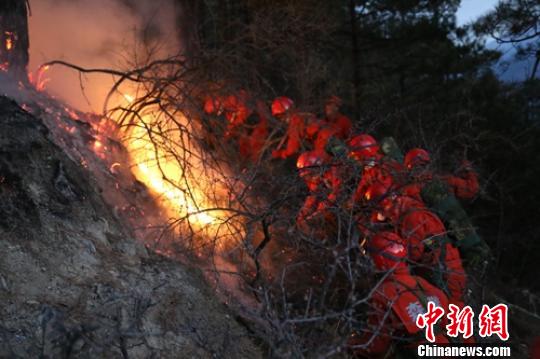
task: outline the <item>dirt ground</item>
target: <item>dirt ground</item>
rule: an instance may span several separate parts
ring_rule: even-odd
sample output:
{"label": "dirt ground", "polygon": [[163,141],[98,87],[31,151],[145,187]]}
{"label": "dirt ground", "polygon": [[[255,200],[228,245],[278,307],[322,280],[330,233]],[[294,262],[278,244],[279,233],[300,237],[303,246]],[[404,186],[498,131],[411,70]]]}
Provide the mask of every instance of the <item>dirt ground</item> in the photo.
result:
{"label": "dirt ground", "polygon": [[73,162],[49,139],[46,127],[8,98],[0,97],[0,254],[0,358],[57,358],[70,357],[93,358],[254,358],[262,356],[246,331],[216,299],[199,272],[149,252],[125,231],[91,183],[83,167]]}

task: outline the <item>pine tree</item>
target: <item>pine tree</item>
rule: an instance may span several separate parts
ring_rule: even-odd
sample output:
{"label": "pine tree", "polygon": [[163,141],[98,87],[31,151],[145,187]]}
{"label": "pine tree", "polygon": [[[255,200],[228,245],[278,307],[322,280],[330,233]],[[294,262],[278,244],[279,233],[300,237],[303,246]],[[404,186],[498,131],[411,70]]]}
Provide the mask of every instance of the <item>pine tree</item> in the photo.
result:
{"label": "pine tree", "polygon": [[495,39],[499,44],[510,43],[518,47],[518,57],[533,57],[535,60],[529,79],[533,79],[536,77],[540,63],[540,3],[535,0],[501,0],[494,10],[479,20],[475,25],[475,29],[478,34],[488,35]]}

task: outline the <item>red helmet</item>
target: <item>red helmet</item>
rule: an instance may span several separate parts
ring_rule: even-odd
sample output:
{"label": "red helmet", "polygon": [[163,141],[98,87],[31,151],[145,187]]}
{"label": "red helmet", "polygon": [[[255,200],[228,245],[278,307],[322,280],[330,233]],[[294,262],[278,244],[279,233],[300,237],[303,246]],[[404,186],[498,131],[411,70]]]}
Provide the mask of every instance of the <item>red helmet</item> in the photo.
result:
{"label": "red helmet", "polygon": [[418,210],[407,213],[402,219],[400,227],[400,232],[405,239],[406,237],[409,247],[409,255],[412,260],[417,261],[421,260],[425,253],[424,254],[425,245],[431,246],[435,242],[440,241],[441,238],[446,232],[445,226],[437,215],[427,210]]}
{"label": "red helmet", "polygon": [[399,195],[393,193],[386,197],[379,203],[379,207],[383,215],[394,223],[401,222],[402,218],[409,213],[418,210],[426,208],[424,203],[420,201],[409,196]]}
{"label": "red helmet", "polygon": [[410,170],[417,167],[425,165],[431,162],[430,154],[425,150],[420,148],[414,148],[409,151],[405,156],[404,161],[405,166]]}
{"label": "red helmet", "polygon": [[310,167],[322,166],[326,162],[326,158],[321,152],[313,151],[303,152],[298,158],[297,163],[297,168],[300,170],[306,169]]}
{"label": "red helmet", "polygon": [[300,155],[297,161],[297,167],[299,170],[300,177],[303,178],[306,184],[311,191],[314,191],[320,183],[323,175],[321,166],[325,164],[326,160],[325,156],[321,153],[316,151],[308,151],[310,152],[305,152]]}
{"label": "red helmet", "polygon": [[293,107],[294,103],[290,98],[281,96],[283,97],[277,97],[273,102],[271,107],[272,113],[273,116],[277,116],[285,114],[285,113]]}
{"label": "red helmet", "polygon": [[405,260],[407,257],[407,251],[402,238],[393,232],[386,231],[380,232],[374,235],[371,239],[368,246],[372,258],[375,265],[378,270],[390,270],[396,268],[406,268]]}
{"label": "red helmet", "polygon": [[332,95],[326,100],[326,104],[334,104],[338,107],[341,107],[343,103],[342,99],[340,97],[333,95]]}
{"label": "red helmet", "polygon": [[377,158],[379,154],[379,146],[376,140],[371,136],[367,134],[363,134],[353,137],[349,142],[350,156],[357,160],[361,162],[367,160]]}

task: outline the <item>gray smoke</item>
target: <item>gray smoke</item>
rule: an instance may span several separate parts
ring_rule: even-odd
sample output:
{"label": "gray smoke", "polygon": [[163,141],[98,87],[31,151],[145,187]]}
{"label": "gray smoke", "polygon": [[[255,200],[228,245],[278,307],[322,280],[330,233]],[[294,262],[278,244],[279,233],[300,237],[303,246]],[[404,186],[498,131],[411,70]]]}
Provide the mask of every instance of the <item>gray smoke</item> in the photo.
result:
{"label": "gray smoke", "polygon": [[[36,70],[42,63],[59,59],[90,68],[126,68],[147,60],[150,51],[155,56],[163,57],[180,52],[176,27],[176,9],[174,0],[30,0],[32,15],[30,19],[30,71]],[[51,79],[47,90],[80,110],[100,111],[103,99],[112,82],[109,76],[93,76],[83,79],[83,84],[90,106],[82,93],[79,75],[71,70],[54,67],[47,76]]]}

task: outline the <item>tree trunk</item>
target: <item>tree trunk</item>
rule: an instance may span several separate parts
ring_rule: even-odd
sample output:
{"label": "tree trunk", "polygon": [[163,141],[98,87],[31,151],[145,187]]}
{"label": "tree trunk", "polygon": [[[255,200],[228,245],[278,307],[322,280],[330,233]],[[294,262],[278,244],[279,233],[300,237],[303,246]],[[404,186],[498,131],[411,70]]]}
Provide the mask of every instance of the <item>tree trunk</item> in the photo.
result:
{"label": "tree trunk", "polygon": [[179,38],[185,59],[187,63],[193,65],[197,60],[201,47],[199,29],[201,11],[200,7],[202,2],[195,0],[177,0],[177,18]]}
{"label": "tree trunk", "polygon": [[535,79],[539,64],[540,64],[540,51],[539,49],[536,53],[536,57],[534,65],[530,76],[530,80],[534,80]]}
{"label": "tree trunk", "polygon": [[18,81],[27,81],[27,69],[29,58],[28,52],[29,46],[28,23],[28,5],[27,0],[2,0],[0,3],[0,72],[4,72]]}
{"label": "tree trunk", "polygon": [[353,71],[353,82],[352,95],[353,101],[352,105],[353,111],[353,118],[357,121],[359,120],[358,107],[359,107],[360,89],[359,62],[359,53],[357,33],[357,22],[356,5],[355,0],[349,0],[349,12],[351,32],[352,63]]}

